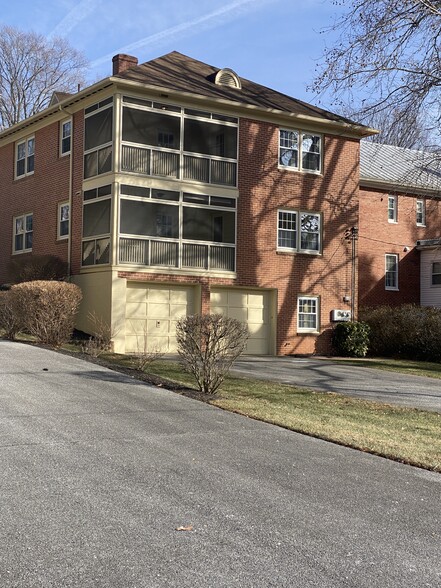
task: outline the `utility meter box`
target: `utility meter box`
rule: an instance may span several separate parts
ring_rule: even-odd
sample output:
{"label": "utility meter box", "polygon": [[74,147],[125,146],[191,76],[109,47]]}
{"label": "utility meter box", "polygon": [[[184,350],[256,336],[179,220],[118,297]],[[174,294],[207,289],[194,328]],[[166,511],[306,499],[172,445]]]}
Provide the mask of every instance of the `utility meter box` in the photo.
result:
{"label": "utility meter box", "polygon": [[335,309],[331,311],[331,321],[335,322],[350,321],[351,319],[351,312],[352,311],[348,310]]}

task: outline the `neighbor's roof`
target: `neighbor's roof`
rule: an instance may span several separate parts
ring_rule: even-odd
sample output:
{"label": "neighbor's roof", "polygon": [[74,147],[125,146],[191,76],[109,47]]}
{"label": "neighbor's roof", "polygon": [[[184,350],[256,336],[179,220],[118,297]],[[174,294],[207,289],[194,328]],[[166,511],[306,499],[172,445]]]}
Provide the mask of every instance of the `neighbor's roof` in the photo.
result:
{"label": "neighbor's roof", "polygon": [[383,185],[388,186],[398,191],[407,191],[411,190],[433,192],[441,192],[441,162],[438,154],[366,141],[360,141],[360,180],[362,185]]}
{"label": "neighbor's roof", "polygon": [[361,130],[366,130],[362,134],[367,135],[372,134],[372,130],[346,118],[288,96],[284,94],[240,77],[241,89],[215,84],[215,76],[221,70],[177,52],[173,51],[161,57],[131,68],[113,77],[171,90],[214,99],[222,99],[243,105],[252,106],[267,110],[276,110],[288,113],[292,113],[355,126]]}

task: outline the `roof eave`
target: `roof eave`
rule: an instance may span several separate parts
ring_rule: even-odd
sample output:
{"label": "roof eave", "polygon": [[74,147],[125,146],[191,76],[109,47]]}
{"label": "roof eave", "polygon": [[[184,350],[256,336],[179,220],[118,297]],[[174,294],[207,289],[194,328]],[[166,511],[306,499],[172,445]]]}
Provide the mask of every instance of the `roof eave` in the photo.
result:
{"label": "roof eave", "polygon": [[145,90],[146,89],[155,94],[166,94],[167,98],[174,97],[182,97],[190,101],[195,101],[203,103],[209,103],[232,107],[238,111],[258,113],[282,119],[293,119],[307,123],[328,127],[342,134],[359,138],[371,136],[378,133],[378,130],[366,127],[362,125],[352,124],[341,121],[333,121],[322,117],[295,113],[269,108],[265,108],[225,98],[211,97],[201,94],[171,89],[165,86],[151,85],[145,83],[132,80],[128,80],[121,77],[112,77],[108,79],[120,87],[133,89],[137,88]]}
{"label": "roof eave", "polygon": [[373,188],[381,189],[396,192],[419,195],[427,195],[435,197],[441,197],[441,186],[439,189],[435,188],[423,187],[405,183],[400,183],[384,180],[382,180],[360,176],[360,187]]}

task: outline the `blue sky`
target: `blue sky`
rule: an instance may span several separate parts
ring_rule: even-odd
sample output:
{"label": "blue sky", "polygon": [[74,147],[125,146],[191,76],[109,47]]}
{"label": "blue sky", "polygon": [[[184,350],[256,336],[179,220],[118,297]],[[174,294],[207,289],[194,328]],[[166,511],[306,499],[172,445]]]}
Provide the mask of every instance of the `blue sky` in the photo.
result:
{"label": "blue sky", "polygon": [[32,30],[45,36],[58,35],[65,37],[73,47],[83,52],[91,64],[90,80],[95,81],[111,74],[111,57],[118,52],[134,55],[144,62],[174,50],[218,67],[230,67],[239,75],[297,98],[317,104],[318,100],[305,88],[313,79],[315,66],[326,44],[332,44],[332,35],[319,33],[323,28],[329,26],[342,9],[329,0],[207,0],[117,0],[23,0],[2,6],[2,23],[28,31]]}

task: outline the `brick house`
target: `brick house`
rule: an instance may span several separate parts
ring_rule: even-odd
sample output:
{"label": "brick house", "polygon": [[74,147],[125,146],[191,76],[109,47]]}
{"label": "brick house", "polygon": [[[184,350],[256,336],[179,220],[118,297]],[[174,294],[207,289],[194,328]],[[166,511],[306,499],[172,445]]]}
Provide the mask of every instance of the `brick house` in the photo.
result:
{"label": "brick house", "polygon": [[351,246],[344,233],[359,222],[359,140],[373,132],[366,127],[239,77],[231,69],[219,69],[174,52],[140,65],[134,57],[119,54],[113,58],[113,75],[73,95],[55,95],[48,109],[0,133],[0,284],[8,281],[9,260],[50,253],[68,262],[71,280],[80,286],[84,295],[76,327],[86,332],[92,332],[91,312],[112,326],[114,350],[123,353],[142,349],[145,335],[150,345],[171,352],[175,350],[174,328],[178,317],[197,312],[219,312],[246,321],[251,332],[247,352],[258,354],[329,353],[332,310],[349,310],[357,295],[351,280]]}
{"label": "brick house", "polygon": [[359,275],[358,290],[360,306],[395,305],[411,303],[441,307],[441,262],[440,239],[441,235],[440,212],[441,174],[436,157],[430,153],[362,141],[361,145],[358,262]]}

